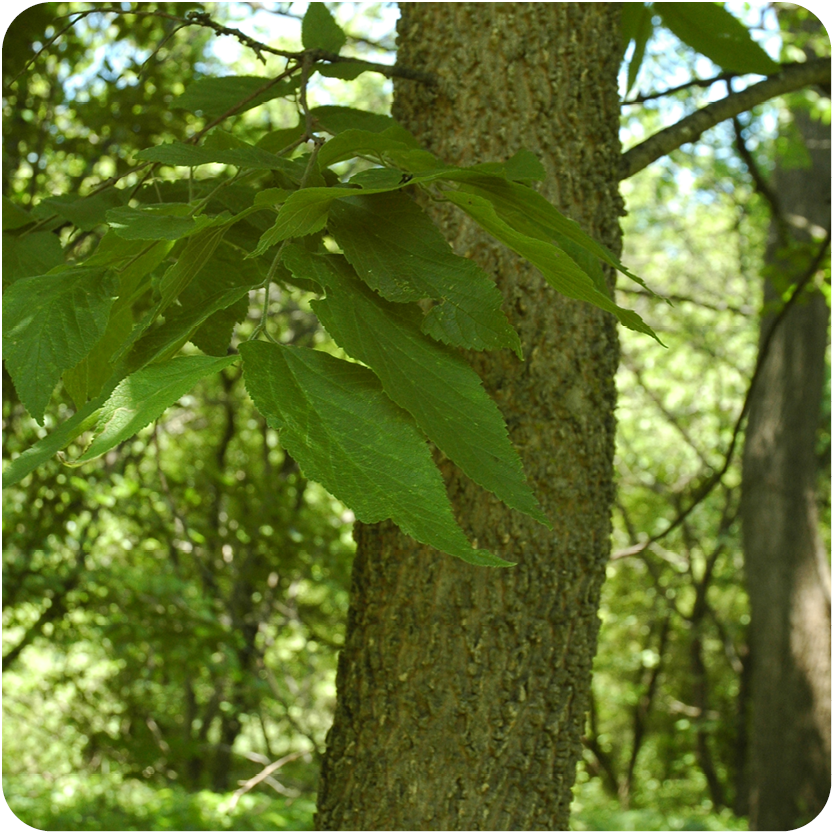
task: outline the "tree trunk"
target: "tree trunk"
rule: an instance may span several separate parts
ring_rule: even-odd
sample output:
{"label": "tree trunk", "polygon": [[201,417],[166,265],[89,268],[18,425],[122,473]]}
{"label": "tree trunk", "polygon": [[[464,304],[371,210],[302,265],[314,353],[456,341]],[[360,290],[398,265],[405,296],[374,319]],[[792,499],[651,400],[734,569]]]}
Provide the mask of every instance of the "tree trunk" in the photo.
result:
{"label": "tree trunk", "polygon": [[[830,791],[830,573],[818,530],[815,496],[816,471],[815,446],[824,377],[829,312],[823,295],[815,290],[792,307],[775,331],[751,401],[744,453],[742,519],[747,582],[751,605],[752,721],[750,752],[750,828],[789,831],[809,821],[823,809]],[[794,118],[812,159],[812,168],[776,169],[774,185],[784,219],[830,228],[830,128],[797,111]],[[796,256],[795,240],[809,240],[809,236],[795,236],[791,253],[784,253],[788,240],[775,222],[767,257],[770,273],[764,289],[767,312],[762,321],[761,340],[765,339],[780,305],[780,292],[799,279],[811,259]]]}
{"label": "tree trunk", "polygon": [[[494,276],[505,298],[505,309],[521,335],[526,362],[505,351],[470,357],[505,417],[535,493],[555,525],[551,531],[502,505],[442,460],[441,464],[458,519],[472,540],[519,564],[503,571],[475,567],[419,545],[389,524],[356,527],[357,544],[346,643],[339,660],[337,709],[323,764],[317,823],[323,829],[566,829],[576,763],[579,758],[597,636],[599,594],[609,553],[617,336],[613,317],[555,294],[535,270],[486,237],[460,215],[439,205],[429,209],[458,253],[472,257]],[[443,80],[439,94],[408,80],[397,84],[394,114],[443,160],[459,164],[503,160],[523,147],[537,153],[548,173],[540,191],[615,252],[619,247],[617,166],[619,162],[617,73],[620,51],[618,3],[403,3],[399,27],[399,63],[436,73]]]}

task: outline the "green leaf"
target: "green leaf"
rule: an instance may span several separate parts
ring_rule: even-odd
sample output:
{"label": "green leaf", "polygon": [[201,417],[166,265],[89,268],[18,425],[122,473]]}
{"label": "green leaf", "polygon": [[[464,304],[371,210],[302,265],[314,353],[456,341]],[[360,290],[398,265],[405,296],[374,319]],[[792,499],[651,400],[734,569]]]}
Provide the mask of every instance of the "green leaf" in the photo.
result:
{"label": "green leaf", "polygon": [[108,211],[106,217],[108,223],[117,235],[127,240],[175,240],[189,236],[203,229],[212,222],[212,218],[203,215],[197,217],[189,216],[193,206],[186,204],[166,204],[158,206],[145,206],[138,208],[124,206]]}
{"label": "green leaf", "polygon": [[5,285],[24,277],[31,277],[45,274],[54,268],[61,266],[65,261],[59,237],[51,232],[33,232],[19,237],[3,233],[2,260],[3,280]]}
{"label": "green leaf", "polygon": [[374,132],[356,129],[348,129],[335,136],[324,144],[319,153],[318,160],[319,168],[323,168],[344,160],[363,155],[371,155],[375,157],[392,152],[413,150],[412,146],[400,140],[397,131],[388,129],[382,132]]}
{"label": "green leaf", "polygon": [[228,148],[208,148],[175,142],[160,145],[142,150],[137,154],[137,158],[143,161],[150,161],[168,165],[194,167],[201,165],[216,163],[257,170],[274,170],[283,169],[286,165],[286,161],[263,149],[250,145]]}
{"label": "green leaf", "polygon": [[[263,276],[253,261],[243,261],[240,252],[234,247],[223,244],[203,268],[198,281],[192,281],[179,295],[179,304],[166,311],[164,323],[148,332],[137,342],[129,359],[130,368],[135,368],[170,358],[204,325],[217,315],[242,301],[246,303],[241,318],[246,314],[248,292],[262,283]],[[213,320],[220,330],[203,335],[197,345],[206,352],[216,350],[223,355],[229,343],[231,326],[238,319],[239,306],[234,312]]]}
{"label": "green leaf", "polygon": [[249,308],[248,289],[240,297],[228,306],[223,306],[205,320],[191,336],[189,340],[194,344],[204,353],[214,356],[225,356],[228,352],[235,325],[246,318]]}
{"label": "green leaf", "polygon": [[509,347],[521,356],[520,340],[501,309],[502,297],[489,276],[472,261],[455,255],[435,225],[406,194],[389,193],[376,196],[353,196],[339,201],[331,207],[329,229],[362,280],[388,300],[406,302],[429,298],[440,302],[431,309],[423,324],[423,331],[447,344],[481,350]]}
{"label": "green leaf", "polygon": [[49,198],[42,200],[36,208],[35,213],[40,217],[46,217],[54,213],[68,220],[75,226],[83,231],[91,231],[106,222],[106,214],[109,209],[122,204],[122,193],[116,190],[110,189],[99,194],[77,199],[62,197]]}
{"label": "green leaf", "polygon": [[560,246],[563,239],[569,240],[647,289],[643,280],[629,271],[608,249],[582,230],[579,225],[562,214],[540,194],[528,187],[493,176],[486,177],[469,170],[459,169],[444,173],[443,178],[460,182],[460,190],[489,200],[500,218],[515,229],[529,236],[547,240],[553,240]]}
{"label": "green leaf", "polygon": [[634,312],[621,308],[595,286],[591,278],[563,251],[546,241],[528,236],[517,231],[502,220],[489,200],[471,193],[449,191],[444,194],[448,200],[461,208],[480,224],[483,228],[518,254],[525,258],[538,268],[551,286],[567,297],[588,302],[615,315],[625,327],[650,335],[659,341],[652,329]]}
{"label": "green leaf", "polygon": [[305,133],[305,125],[300,121],[295,127],[276,130],[266,134],[258,141],[256,147],[261,149],[270,153],[276,154],[301,138]]}
{"label": "green leaf", "polygon": [[16,457],[3,471],[3,489],[16,484],[43,463],[52,457],[95,423],[98,408],[102,405],[117,382],[111,378],[111,383],[105,387],[105,392],[95,400],[89,402],[71,417],[63,422],[52,432]]}
{"label": "green leaf", "polygon": [[371,189],[375,190],[384,189],[394,189],[403,184],[403,178],[407,175],[402,171],[394,168],[378,167],[359,172],[351,177],[349,181],[349,185],[357,185],[365,189]]}
{"label": "green leaf", "polygon": [[414,539],[474,564],[489,566],[510,566],[505,561],[484,550],[474,550],[454,520],[442,479],[432,460],[428,445],[408,414],[389,399],[370,370],[314,350],[249,341],[240,346],[247,390],[270,426],[280,431],[280,442],[299,463],[307,477],[316,480],[353,510],[358,519],[368,524],[390,519]]}
{"label": "green leaf", "polygon": [[644,56],[647,44],[653,34],[653,11],[651,7],[644,4],[634,2],[623,4],[622,25],[625,52],[630,41],[633,40],[635,44],[634,51],[628,66],[627,92],[632,89],[636,81]]}
{"label": "green leaf", "polygon": [[274,99],[288,95],[298,88],[298,79],[292,79],[278,83],[259,94],[254,95],[272,80],[268,77],[252,76],[225,76],[227,77],[201,79],[189,85],[181,96],[174,100],[172,107],[193,112],[201,111],[204,117],[213,119],[222,115],[242,102],[246,102],[235,113],[241,113]]}
{"label": "green leaf", "polygon": [[369,69],[365,64],[357,62],[348,62],[346,61],[327,64],[317,64],[316,68],[320,75],[345,80],[353,80]]}
{"label": "green leaf", "polygon": [[36,220],[30,214],[7,197],[3,195],[2,200],[2,229],[5,231],[12,230],[26,226]]}
{"label": "green leaf", "polygon": [[257,257],[279,242],[296,237],[300,237],[320,231],[325,227],[330,206],[338,195],[336,188],[304,188],[290,195],[285,201],[279,212],[275,225],[262,235],[256,248],[248,257]]}
{"label": "green leaf", "polygon": [[228,225],[218,225],[203,230],[191,237],[176,262],[165,272],[160,281],[159,285],[161,312],[183,291],[208,261],[222,238],[228,229]]}
{"label": "green leaf", "polygon": [[77,465],[94,459],[132,436],[159,417],[170,406],[191,390],[199,380],[239,360],[237,356],[216,357],[198,356],[183,356],[165,363],[152,365],[130,375],[120,382],[98,413],[94,438],[83,454],[72,464]]}
{"label": "green leaf", "polygon": [[769,75],[780,71],[780,65],[772,59],[760,45],[753,40],[747,28],[721,4],[709,2],[703,3],[672,3],[658,2],[653,5],[654,10],[661,16],[663,24],[681,40],[725,70],[738,73],[750,73]]}
{"label": "green leaf", "polygon": [[532,181],[542,181],[546,175],[543,166],[535,154],[522,148],[504,163],[482,163],[473,166],[467,170],[495,175],[517,181],[527,182]]}
{"label": "green leaf", "polygon": [[63,371],[80,362],[104,333],[117,286],[116,277],[111,271],[97,268],[73,267],[41,276],[24,278],[14,283],[5,293],[4,302],[3,352],[7,367],[21,400],[31,415],[42,425],[44,412],[53,390]]}
{"label": "green leaf", "polygon": [[418,149],[419,143],[413,135],[405,128],[400,125],[392,117],[337,105],[325,105],[311,109],[311,114],[318,123],[327,131],[335,135],[350,129],[354,129],[378,133],[390,130],[392,137]]}
{"label": "green leaf", "polygon": [[293,273],[314,278],[327,289],[326,299],[312,302],[313,310],[335,341],[353,357],[370,367],[379,378],[385,391],[392,400],[409,412],[426,435],[475,482],[496,495],[508,505],[549,525],[526,481],[520,460],[508,437],[506,425],[494,401],[487,395],[477,374],[460,356],[426,337],[420,330],[420,313],[418,308],[385,302],[359,282],[344,258],[333,255],[314,255],[296,245],[285,250],[283,260]]}
{"label": "green leaf", "polygon": [[132,308],[117,301],[112,308],[105,332],[86,357],[74,366],[65,371],[62,376],[63,385],[74,401],[77,408],[81,408],[89,400],[99,395],[104,385],[112,375],[115,369],[110,359],[122,343],[129,337],[133,324]]}
{"label": "green leaf", "polygon": [[302,20],[302,43],[305,50],[318,49],[333,53],[339,53],[346,42],[346,35],[336,22],[324,3],[311,2]]}

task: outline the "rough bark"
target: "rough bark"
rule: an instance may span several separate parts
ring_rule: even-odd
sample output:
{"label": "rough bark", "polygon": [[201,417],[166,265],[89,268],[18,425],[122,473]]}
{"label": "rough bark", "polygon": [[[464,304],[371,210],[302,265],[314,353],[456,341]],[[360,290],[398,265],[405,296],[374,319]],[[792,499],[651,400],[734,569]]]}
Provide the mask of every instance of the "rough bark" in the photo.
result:
{"label": "rough bark", "polygon": [[[822,294],[814,291],[790,310],[775,331],[751,401],[744,454],[742,518],[747,584],[751,603],[752,723],[749,769],[751,829],[790,830],[807,822],[822,810],[830,792],[830,572],[819,536],[815,497],[816,470],[815,447],[824,376],[829,312]],[[796,111],[795,121],[811,156],[811,168],[776,170],[774,187],[783,217],[792,225],[789,234],[795,236],[795,223],[830,228],[830,129]],[[780,304],[778,291],[799,278],[809,259],[785,253],[786,225],[775,223],[767,256],[770,272],[765,288],[766,315],[762,319],[761,338],[765,339]]]}
{"label": "rough bark", "polygon": [[[463,217],[438,207],[430,209],[457,251],[477,260],[499,282],[508,314],[521,335],[526,362],[507,352],[470,356],[486,387],[502,409],[532,486],[555,526],[552,531],[508,509],[441,460],[457,516],[470,538],[519,565],[507,570],[479,569],[421,546],[390,525],[359,526],[346,643],[339,662],[337,709],[323,764],[317,823],[323,829],[566,829],[576,764],[580,752],[597,636],[599,593],[609,552],[617,338],[613,317],[556,295],[536,271],[481,234]],[[541,192],[614,251],[619,248],[617,68],[620,48],[617,4],[562,3],[403,3],[399,31],[399,62],[435,73],[442,79],[439,92],[409,81],[396,81],[395,115],[441,158],[458,165],[504,159],[524,146],[539,155],[548,175]]]}

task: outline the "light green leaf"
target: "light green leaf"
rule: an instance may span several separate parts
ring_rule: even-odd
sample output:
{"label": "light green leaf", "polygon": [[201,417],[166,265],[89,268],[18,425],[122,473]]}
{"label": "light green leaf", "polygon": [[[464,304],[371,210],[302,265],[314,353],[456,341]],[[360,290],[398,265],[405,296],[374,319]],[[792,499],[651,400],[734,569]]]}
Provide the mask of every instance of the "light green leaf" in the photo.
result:
{"label": "light green leaf", "polygon": [[198,356],[183,356],[162,364],[151,365],[127,377],[120,382],[98,413],[94,438],[83,454],[72,463],[76,465],[96,458],[130,437],[155,420],[170,406],[191,390],[199,380],[239,360],[237,356],[216,357]]}
{"label": "light green leaf", "polygon": [[336,22],[324,3],[318,2],[311,2],[308,7],[302,21],[302,43],[305,50],[318,49],[333,53],[339,53],[346,42],[346,35]]}
{"label": "light green leaf", "polygon": [[353,357],[367,365],[376,373],[389,397],[412,415],[425,434],[474,481],[495,494],[508,505],[549,525],[526,481],[520,460],[509,440],[506,425],[494,401],[487,395],[477,374],[459,355],[429,339],[420,331],[419,308],[386,302],[361,283],[343,257],[332,255],[314,255],[296,245],[285,250],[283,260],[295,274],[312,277],[327,289],[326,299],[312,302],[312,308],[334,340]]}
{"label": "light green leaf", "polygon": [[239,346],[244,362],[244,377],[250,396],[271,427],[280,431],[280,442],[299,463],[307,477],[316,480],[352,509],[359,520],[372,524],[389,518],[414,539],[474,564],[489,566],[510,566],[505,561],[484,550],[474,550],[454,520],[442,479],[432,460],[428,445],[408,414],[389,399],[370,370],[317,351],[249,341]]}
{"label": "light green leaf", "polygon": [[304,188],[290,195],[285,201],[279,212],[275,225],[262,235],[256,248],[248,257],[259,256],[278,243],[291,238],[305,236],[322,230],[326,226],[328,212],[331,204],[338,195],[336,188]]}
{"label": "light green leaf", "polygon": [[483,228],[518,254],[525,258],[538,268],[551,286],[567,297],[588,302],[615,315],[625,327],[651,335],[659,341],[655,333],[636,313],[621,308],[595,286],[591,278],[563,251],[548,242],[522,234],[503,221],[498,215],[490,201],[473,193],[448,191],[444,195],[448,200],[461,208],[480,224]]}
{"label": "light green leaf", "polygon": [[127,240],[176,240],[194,234],[212,223],[212,218],[203,215],[195,217],[188,215],[193,208],[187,204],[167,204],[158,206],[145,206],[138,208],[124,206],[108,211],[106,217],[108,223],[117,235]]}
{"label": "light green leaf", "polygon": [[495,176],[479,176],[475,170],[458,169],[444,173],[443,178],[461,183],[460,190],[489,200],[500,218],[515,229],[529,236],[547,240],[554,240],[559,247],[563,239],[569,240],[648,289],[643,280],[629,271],[608,249],[582,230],[576,222],[567,218],[542,196],[530,188]]}
{"label": "light green leaf", "polygon": [[106,400],[116,383],[117,379],[112,378],[101,395],[95,400],[89,402],[71,417],[63,422],[53,431],[16,457],[3,471],[2,484],[4,489],[14,485],[69,444],[77,437],[94,425],[98,409]]}
{"label": "light green leaf", "polygon": [[246,101],[235,113],[241,113],[274,99],[288,95],[297,89],[299,81],[295,79],[279,82],[258,95],[257,91],[270,82],[271,78],[256,76],[225,76],[227,77],[201,79],[189,85],[183,94],[173,101],[172,107],[193,112],[201,111],[208,120],[219,117],[241,102]]}
{"label": "light green leaf", "polygon": [[31,277],[45,274],[54,268],[61,266],[65,262],[59,236],[51,232],[34,232],[18,237],[3,233],[2,259],[3,281],[5,285],[24,277]]}
{"label": "light green leaf", "polygon": [[769,75],[780,71],[780,65],[772,59],[762,47],[753,40],[747,28],[721,4],[710,2],[667,3],[659,2],[653,4],[653,10],[661,16],[663,24],[685,43],[711,60],[725,70],[738,73],[750,73]]}
{"label": "light green leaf", "polygon": [[4,295],[3,354],[17,393],[31,415],[42,425],[44,412],[53,390],[63,371],[80,362],[104,333],[117,286],[116,276],[109,270],[80,267],[73,267],[41,276],[24,278],[11,285]]}
{"label": "light green leaf", "polygon": [[389,193],[376,196],[352,196],[332,205],[328,227],[359,276],[386,299],[396,302],[406,302],[429,298],[438,301],[428,314],[423,324],[423,331],[447,344],[481,350],[509,347],[521,355],[520,340],[501,309],[502,297],[489,276],[472,261],[455,255],[435,225],[409,197],[403,194]]}

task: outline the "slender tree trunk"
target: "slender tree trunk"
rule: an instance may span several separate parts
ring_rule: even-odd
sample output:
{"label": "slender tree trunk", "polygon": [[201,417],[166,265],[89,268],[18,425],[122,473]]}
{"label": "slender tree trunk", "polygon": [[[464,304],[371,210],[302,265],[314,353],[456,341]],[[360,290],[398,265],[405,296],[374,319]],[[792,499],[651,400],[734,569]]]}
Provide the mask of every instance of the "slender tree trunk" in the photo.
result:
{"label": "slender tree trunk", "polygon": [[[789,831],[807,822],[821,811],[830,793],[830,573],[818,530],[815,496],[815,446],[824,376],[829,312],[824,299],[818,291],[810,293],[788,312],[773,334],[763,371],[753,393],[743,461],[743,535],[748,589],[751,603],[752,723],[750,754],[750,828]],[[794,118],[812,159],[812,168],[776,169],[775,188],[785,220],[830,228],[830,129],[797,111]],[[780,305],[780,293],[806,271],[810,258],[799,256],[776,222],[767,256],[769,271],[765,289],[766,314],[762,320],[761,339],[765,340]],[[810,239],[799,234],[794,240]]]}
{"label": "slender tree trunk", "polygon": [[[473,257],[494,276],[505,297],[505,309],[522,336],[526,362],[506,352],[471,357],[486,386],[504,413],[534,490],[555,526],[552,531],[510,510],[441,461],[458,518],[471,538],[519,565],[502,571],[474,567],[419,545],[391,525],[359,526],[346,645],[340,656],[336,715],[323,765],[317,822],[323,829],[565,829],[587,707],[598,626],[597,609],[609,548],[617,338],[613,317],[556,295],[533,269],[485,237],[461,216],[441,206],[429,209],[459,253]],[[441,158],[460,165],[505,158],[524,147],[538,154],[548,175],[540,190],[610,248],[619,249],[617,166],[619,160],[617,74],[620,51],[618,5],[574,3],[403,3],[399,28],[399,62],[437,73],[443,81],[439,94],[409,81],[396,85],[395,115]]]}

